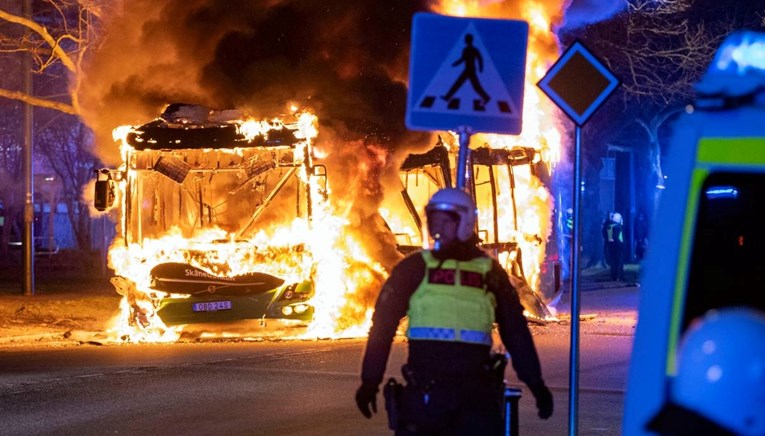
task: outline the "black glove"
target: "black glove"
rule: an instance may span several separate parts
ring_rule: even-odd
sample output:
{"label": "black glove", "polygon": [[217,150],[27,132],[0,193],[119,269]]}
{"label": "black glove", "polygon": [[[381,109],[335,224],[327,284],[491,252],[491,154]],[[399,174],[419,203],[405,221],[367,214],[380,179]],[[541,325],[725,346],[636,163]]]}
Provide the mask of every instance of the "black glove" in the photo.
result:
{"label": "black glove", "polygon": [[532,385],[528,385],[536,400],[536,406],[538,410],[538,416],[542,419],[548,419],[553,413],[554,404],[553,403],[553,396],[549,389],[545,386],[544,382]]}
{"label": "black glove", "polygon": [[355,397],[357,406],[363,415],[367,418],[371,418],[372,412],[377,413],[376,402],[376,396],[379,388],[375,385],[367,384],[362,384],[356,392]]}

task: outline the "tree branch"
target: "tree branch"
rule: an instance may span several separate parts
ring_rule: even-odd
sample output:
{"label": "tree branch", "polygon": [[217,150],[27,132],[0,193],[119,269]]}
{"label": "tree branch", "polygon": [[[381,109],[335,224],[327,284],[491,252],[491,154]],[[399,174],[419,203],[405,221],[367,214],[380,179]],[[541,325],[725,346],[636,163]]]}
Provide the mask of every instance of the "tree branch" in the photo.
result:
{"label": "tree branch", "polygon": [[47,29],[34,21],[14,14],[11,14],[1,9],[0,10],[0,19],[23,26],[39,35],[51,48],[53,52],[61,61],[64,66],[71,72],[76,72],[76,67],[73,61],[67,52],[59,45],[57,40],[49,33]]}
{"label": "tree branch", "polygon": [[0,89],[0,97],[3,97],[23,102],[39,107],[52,109],[72,115],[78,115],[78,113],[72,105],[65,103],[36,97],[17,91],[13,91],[1,88]]}

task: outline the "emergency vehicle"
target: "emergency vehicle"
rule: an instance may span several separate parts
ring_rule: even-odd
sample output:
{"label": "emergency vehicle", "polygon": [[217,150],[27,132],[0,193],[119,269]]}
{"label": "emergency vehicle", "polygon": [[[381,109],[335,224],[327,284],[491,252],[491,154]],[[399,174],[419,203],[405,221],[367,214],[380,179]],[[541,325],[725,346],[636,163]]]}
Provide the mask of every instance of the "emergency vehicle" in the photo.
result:
{"label": "emergency vehicle", "polygon": [[[686,330],[702,315],[711,309],[743,305],[765,311],[764,271],[765,211],[765,34],[746,31],[732,34],[720,48],[707,72],[696,86],[697,100],[678,121],[669,150],[666,187],[651,228],[651,244],[643,268],[639,313],[628,378],[623,432],[626,436],[652,434],[645,426],[669,400],[670,385],[677,372],[677,351]],[[737,414],[732,398],[703,398],[728,417]],[[739,343],[739,347],[763,347],[762,343]],[[738,341],[736,331],[729,331],[729,341]],[[724,377],[738,377],[727,372]]]}

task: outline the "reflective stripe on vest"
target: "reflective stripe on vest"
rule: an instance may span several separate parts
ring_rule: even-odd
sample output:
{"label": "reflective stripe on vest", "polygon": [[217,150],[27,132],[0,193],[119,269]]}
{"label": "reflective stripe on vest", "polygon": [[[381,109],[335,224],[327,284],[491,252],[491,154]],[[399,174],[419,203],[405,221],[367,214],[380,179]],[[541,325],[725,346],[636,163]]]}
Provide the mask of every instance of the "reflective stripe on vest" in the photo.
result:
{"label": "reflective stripe on vest", "polygon": [[[457,332],[455,329],[445,328],[423,327],[410,327],[408,334],[409,339],[453,341],[457,341]],[[467,330],[459,330],[459,339],[463,342],[491,345],[492,343],[491,333],[481,331]]]}
{"label": "reflective stripe on vest", "polygon": [[407,337],[411,340],[433,340],[491,345],[491,331],[493,326],[496,301],[493,293],[486,291],[486,275],[492,267],[492,258],[482,257],[466,261],[446,260],[442,262],[434,257],[428,250],[422,252],[426,265],[426,273],[420,285],[410,299],[408,312],[409,322]]}

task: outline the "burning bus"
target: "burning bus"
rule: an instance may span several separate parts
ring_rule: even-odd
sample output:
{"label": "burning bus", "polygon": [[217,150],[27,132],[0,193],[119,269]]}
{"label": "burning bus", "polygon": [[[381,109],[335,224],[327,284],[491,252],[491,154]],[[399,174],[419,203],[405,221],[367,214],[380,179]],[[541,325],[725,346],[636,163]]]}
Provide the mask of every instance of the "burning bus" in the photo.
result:
{"label": "burning bus", "polygon": [[[558,261],[545,261],[545,246],[546,238],[540,224],[547,215],[549,195],[541,181],[546,178],[546,166],[535,148],[521,146],[494,148],[485,145],[471,150],[468,165],[470,175],[467,187],[475,201],[478,209],[477,232],[483,248],[493,254],[505,269],[518,292],[528,320],[543,324],[555,318],[545,302],[554,299],[562,292],[560,280],[560,267]],[[395,236],[399,251],[406,253],[420,249],[428,238],[423,213],[429,198],[438,190],[453,185],[457,147],[448,147],[440,137],[434,148],[422,154],[410,154],[403,163],[399,172],[400,185],[395,194],[387,196],[381,212]]]}
{"label": "burning bus", "polygon": [[[314,162],[311,140],[316,136],[315,117],[305,114],[291,122],[245,120],[237,111],[214,111],[198,106],[177,104],[168,106],[160,118],[140,126],[115,129],[115,138],[121,145],[123,163],[118,169],[99,169],[95,189],[95,206],[97,210],[117,209],[118,235],[109,252],[109,263],[115,272],[112,282],[123,298],[123,324],[147,331],[164,332],[168,326],[249,319],[312,320],[315,308],[311,301],[315,293],[316,261],[305,239],[299,236],[327,204],[326,167]],[[274,223],[290,223],[289,228],[274,229]]]}
{"label": "burning bus", "polygon": [[[169,105],[160,118],[143,125],[115,128],[115,139],[121,144],[122,166],[97,171],[95,209],[116,211],[118,233],[109,251],[109,264],[116,274],[111,281],[123,298],[119,328],[129,330],[123,336],[140,340],[175,340],[183,326],[191,324],[220,324],[243,320],[279,320],[307,326],[325,338],[364,334],[371,314],[371,302],[357,290],[377,288],[387,273],[344,228],[341,217],[331,211],[326,166],[318,163],[311,143],[317,134],[314,115],[302,114],[291,122],[246,120],[237,111],[212,111],[195,105]],[[532,200],[550,197],[538,178],[545,167],[535,149],[522,147],[500,148],[481,147],[471,152],[471,189],[479,209],[478,231],[485,248],[493,252],[511,275],[530,320],[540,322],[553,318],[538,288],[544,275],[545,232],[528,226],[544,220],[549,204],[537,209]],[[401,167],[399,195],[388,195],[380,212],[396,239],[396,248],[403,254],[424,246],[427,240],[421,214],[431,193],[452,183],[455,156],[442,142],[426,154],[410,154]]]}

